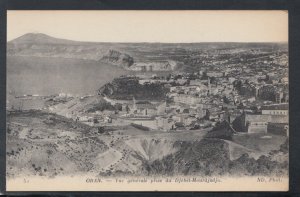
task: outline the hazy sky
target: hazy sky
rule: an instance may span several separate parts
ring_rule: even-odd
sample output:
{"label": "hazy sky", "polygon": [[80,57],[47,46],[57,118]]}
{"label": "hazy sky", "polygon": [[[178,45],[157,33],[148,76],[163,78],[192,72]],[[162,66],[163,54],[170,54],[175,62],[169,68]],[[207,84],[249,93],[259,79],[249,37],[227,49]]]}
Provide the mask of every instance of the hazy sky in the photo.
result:
{"label": "hazy sky", "polygon": [[284,42],[288,41],[288,15],[287,11],[7,11],[7,37],[8,41],[29,32],[44,33],[54,37],[83,41],[116,42]]}

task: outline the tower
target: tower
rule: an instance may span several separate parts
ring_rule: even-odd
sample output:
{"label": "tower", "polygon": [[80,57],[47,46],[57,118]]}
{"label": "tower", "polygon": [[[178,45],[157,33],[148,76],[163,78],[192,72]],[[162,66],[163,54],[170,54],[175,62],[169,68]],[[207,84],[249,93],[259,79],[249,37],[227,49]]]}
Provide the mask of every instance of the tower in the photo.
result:
{"label": "tower", "polygon": [[210,78],[208,76],[208,96],[211,92],[211,89]]}
{"label": "tower", "polygon": [[133,99],[133,109],[136,110],[137,109],[136,105],[136,101],[134,96]]}
{"label": "tower", "polygon": [[259,88],[257,87],[255,87],[255,93],[256,99],[258,97],[259,93]]}

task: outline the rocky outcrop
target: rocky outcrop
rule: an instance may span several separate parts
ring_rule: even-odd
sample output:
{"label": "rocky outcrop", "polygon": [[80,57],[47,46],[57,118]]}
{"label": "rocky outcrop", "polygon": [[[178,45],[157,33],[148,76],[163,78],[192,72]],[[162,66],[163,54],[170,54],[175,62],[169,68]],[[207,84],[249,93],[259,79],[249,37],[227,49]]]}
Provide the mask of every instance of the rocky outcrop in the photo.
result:
{"label": "rocky outcrop", "polygon": [[106,84],[98,90],[98,94],[106,96],[113,99],[126,100],[131,100],[134,98],[133,97],[139,100],[160,100],[165,99],[166,95],[168,91],[163,85],[159,84],[145,84],[143,85],[139,84],[138,79],[134,77],[119,77],[121,78],[116,78],[111,82]]}
{"label": "rocky outcrop", "polygon": [[119,52],[120,51],[113,50],[109,50],[107,54],[103,56],[100,60],[105,62],[120,66],[127,68],[129,68],[134,62],[133,58],[127,54]]}

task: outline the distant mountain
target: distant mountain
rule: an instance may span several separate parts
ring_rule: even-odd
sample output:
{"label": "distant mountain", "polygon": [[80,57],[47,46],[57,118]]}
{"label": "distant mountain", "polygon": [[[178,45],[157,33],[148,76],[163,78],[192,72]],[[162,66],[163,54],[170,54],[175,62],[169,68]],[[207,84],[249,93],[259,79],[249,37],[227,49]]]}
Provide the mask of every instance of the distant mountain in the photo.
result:
{"label": "distant mountain", "polygon": [[[221,54],[219,59],[223,58],[227,60],[228,57],[221,57],[224,52],[225,55],[234,54],[232,57],[238,57],[238,54],[252,49],[256,50],[258,49],[264,52],[272,52],[280,50],[287,50],[287,43],[212,43],[141,43],[119,43],[97,42],[86,42],[55,38],[45,34],[39,33],[28,33],[7,43],[7,55],[10,56],[47,57],[64,58],[91,60],[107,63],[128,69],[137,71],[142,70],[158,70],[183,70],[189,72],[195,72],[199,70],[199,67],[205,59],[201,54],[212,54],[217,53]],[[180,66],[178,66],[167,69],[163,66],[170,66],[159,62],[169,62],[171,61]]]}
{"label": "distant mountain", "polygon": [[55,38],[45,34],[41,33],[27,33],[7,43],[16,45],[21,44],[70,44],[81,43],[79,42],[63,39]]}
{"label": "distant mountain", "polygon": [[[94,60],[112,64],[118,66],[127,68],[133,64],[133,58],[129,55],[119,50],[117,45],[114,45],[110,43],[83,42],[56,38],[40,33],[29,33],[12,40],[7,43],[7,56],[20,56],[43,57],[68,58],[77,59]],[[114,53],[110,52],[114,50]]]}

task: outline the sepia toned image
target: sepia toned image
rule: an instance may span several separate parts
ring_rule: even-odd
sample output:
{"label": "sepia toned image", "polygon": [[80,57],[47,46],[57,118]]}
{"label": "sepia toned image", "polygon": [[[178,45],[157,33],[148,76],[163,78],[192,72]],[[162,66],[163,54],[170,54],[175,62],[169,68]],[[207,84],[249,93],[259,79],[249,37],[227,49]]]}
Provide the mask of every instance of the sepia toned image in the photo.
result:
{"label": "sepia toned image", "polygon": [[7,115],[6,148],[6,183],[8,191],[288,191],[289,175],[289,134],[288,11],[99,11],[12,11],[7,11],[7,88],[6,111]]}

